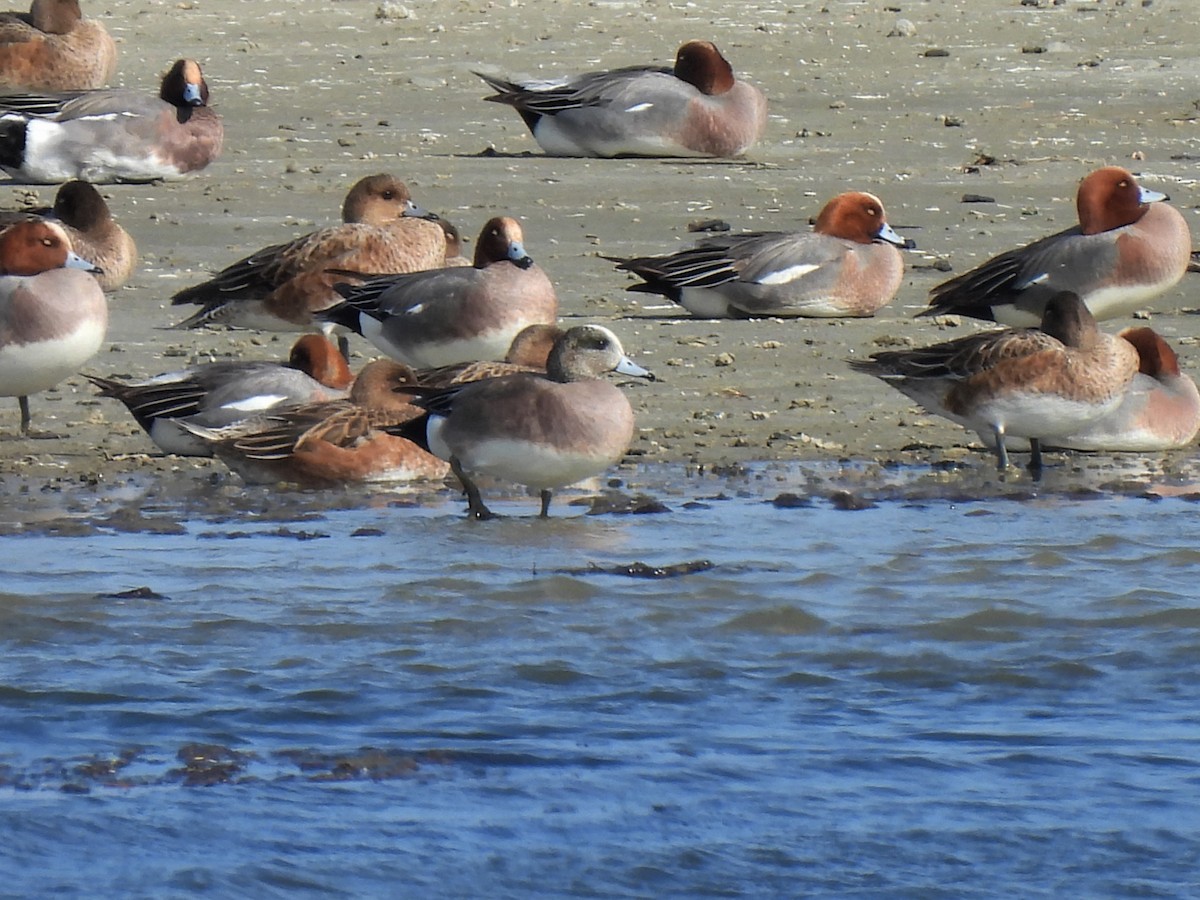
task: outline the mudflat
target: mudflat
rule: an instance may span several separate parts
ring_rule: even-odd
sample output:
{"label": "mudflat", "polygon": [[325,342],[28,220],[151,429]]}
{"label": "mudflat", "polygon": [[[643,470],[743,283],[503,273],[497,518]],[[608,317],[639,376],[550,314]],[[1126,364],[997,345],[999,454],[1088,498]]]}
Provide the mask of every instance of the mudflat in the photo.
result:
{"label": "mudflat", "polygon": [[[520,217],[529,251],[556,283],[565,322],[602,321],[660,381],[628,386],[640,427],[631,453],[636,461],[715,467],[755,460],[860,460],[870,463],[962,461],[984,473],[993,462],[961,428],[921,413],[902,396],[844,363],[879,348],[934,343],[986,325],[958,319],[914,319],[935,284],[1002,251],[1072,225],[1078,179],[1099,165],[1123,164],[1181,208],[1196,234],[1200,153],[1200,30],[1189,0],[854,2],[670,3],[657,0],[382,3],[360,0],[134,2],[84,3],[85,13],[102,19],[119,43],[118,84],[155,92],[161,72],[182,55],[200,60],[226,127],[226,149],[219,161],[186,182],[104,187],[112,212],[138,241],[142,262],[129,285],[112,295],[108,343],[85,371],[105,376],[141,377],[209,359],[286,357],[295,334],[166,330],[192,310],[170,306],[170,296],[248,253],[336,221],[346,189],[361,176],[386,170],[407,180],[418,203],[449,218],[471,239],[493,214]],[[659,254],[690,244],[689,223],[717,217],[737,230],[805,229],[827,199],[850,188],[880,196],[895,229],[915,242],[898,297],[873,319],[701,321],[657,298],[624,291],[633,281],[601,257]],[[534,78],[639,63],[670,64],[678,44],[695,37],[714,40],[739,74],[767,92],[771,114],[765,139],[740,160],[596,160],[545,158],[513,110],[481,100],[489,92],[474,70]],[[121,406],[76,377],[31,400],[36,425],[68,434],[60,440],[6,440],[0,444],[0,475],[9,492],[33,479],[93,483],[130,473],[194,480],[225,470],[218,462],[162,457]],[[1184,369],[1200,368],[1200,276],[1191,275],[1141,314],[1178,349]],[[0,188],[0,204],[12,209],[53,200],[54,186]],[[16,402],[3,400],[0,433],[16,434]],[[373,347],[355,338],[354,367],[375,355]],[[1167,467],[1192,459],[1187,449],[1161,457]]]}

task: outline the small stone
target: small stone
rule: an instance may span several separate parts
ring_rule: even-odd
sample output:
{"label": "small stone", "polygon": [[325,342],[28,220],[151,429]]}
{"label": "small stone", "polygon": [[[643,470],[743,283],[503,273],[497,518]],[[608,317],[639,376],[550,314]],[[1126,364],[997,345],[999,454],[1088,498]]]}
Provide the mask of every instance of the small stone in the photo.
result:
{"label": "small stone", "polygon": [[718,232],[727,232],[731,230],[731,225],[727,222],[720,219],[711,218],[709,219],[699,220],[688,223],[687,228],[688,232],[694,233],[699,232],[707,233]]}
{"label": "small stone", "polygon": [[734,365],[735,361],[735,357],[730,352],[722,352],[715,357],[714,361],[714,365],[718,367],[728,367]]}
{"label": "small stone", "polygon": [[813,504],[811,499],[791,492],[780,493],[772,502],[772,505],[780,509],[810,508]]}
{"label": "small stone", "polygon": [[834,508],[843,511],[859,511],[874,508],[876,504],[868,499],[855,495],[848,491],[840,490],[830,495],[829,499]]}
{"label": "small stone", "polygon": [[412,18],[413,14],[409,8],[399,3],[391,2],[385,2],[377,8],[375,15],[376,19],[387,20],[400,20]]}
{"label": "small stone", "polygon": [[917,32],[915,24],[907,19],[901,18],[896,20],[892,30],[888,33],[887,37],[913,37]]}

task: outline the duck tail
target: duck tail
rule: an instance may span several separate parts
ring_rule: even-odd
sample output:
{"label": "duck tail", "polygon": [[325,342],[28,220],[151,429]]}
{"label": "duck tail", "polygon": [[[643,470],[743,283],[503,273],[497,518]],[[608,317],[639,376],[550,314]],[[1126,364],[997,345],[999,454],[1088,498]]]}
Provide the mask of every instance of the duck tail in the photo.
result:
{"label": "duck tail", "polygon": [[324,309],[313,313],[313,317],[317,320],[334,326],[338,326],[361,336],[363,334],[361,324],[361,311],[348,302],[342,301]]}
{"label": "duck tail", "polygon": [[25,119],[20,117],[2,116],[0,120],[0,166],[10,169],[18,169],[23,165],[27,138],[26,131],[27,123]]}

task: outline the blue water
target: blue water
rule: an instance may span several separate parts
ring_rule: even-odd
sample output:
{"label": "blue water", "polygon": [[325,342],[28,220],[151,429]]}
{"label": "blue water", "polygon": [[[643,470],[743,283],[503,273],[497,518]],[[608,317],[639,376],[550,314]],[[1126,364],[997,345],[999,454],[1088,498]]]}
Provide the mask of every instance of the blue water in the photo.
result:
{"label": "blue water", "polygon": [[[279,514],[215,515],[191,503],[150,507],[145,515],[178,529],[0,537],[6,566],[0,604],[0,897],[451,897],[484,896],[1177,897],[1200,894],[1200,729],[1196,706],[1200,616],[1194,501],[1111,494],[961,501],[895,498],[852,512],[816,495],[808,507],[776,508],[772,486],[699,479],[661,487],[667,513],[590,516],[563,504],[550,521],[530,520],[531,499],[496,503],[516,519],[467,523],[453,497],[413,506],[351,496],[311,509],[302,495]],[[638,561],[663,566],[708,561],[677,577],[637,578],[605,571]],[[185,768],[187,754],[208,754],[215,765]]]}

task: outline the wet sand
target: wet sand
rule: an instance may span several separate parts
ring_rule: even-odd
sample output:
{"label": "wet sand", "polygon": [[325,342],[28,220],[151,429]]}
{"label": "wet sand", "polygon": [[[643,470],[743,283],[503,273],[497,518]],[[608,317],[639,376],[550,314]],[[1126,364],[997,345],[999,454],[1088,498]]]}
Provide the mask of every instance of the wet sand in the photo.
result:
{"label": "wet sand", "polygon": [[[181,54],[200,59],[226,126],[226,152],[212,167],[185,183],[103,188],[115,216],[138,240],[142,264],[129,285],[112,295],[108,344],[85,371],[134,378],[213,358],[284,358],[295,335],[163,330],[192,311],[169,306],[169,295],[254,250],[336,221],[344,192],[359,176],[387,170],[407,179],[418,202],[447,216],[471,237],[491,215],[508,212],[522,218],[530,252],[556,282],[565,321],[603,321],[661,381],[628,387],[640,423],[631,461],[711,468],[756,461],[921,463],[988,476],[992,464],[962,429],[915,410],[901,395],[845,367],[844,359],[886,346],[933,343],[981,326],[971,322],[913,320],[932,285],[1001,251],[1073,224],[1077,180],[1100,164],[1126,164],[1149,186],[1169,193],[1197,234],[1200,72],[1189,0],[1041,3],[809,3],[516,2],[235,2],[231,0],[83,3],[119,40],[118,84],[156,90],[160,73]],[[689,243],[688,222],[719,217],[738,229],[804,229],[826,199],[843,189],[867,189],[882,197],[893,226],[917,243],[897,299],[872,320],[698,321],[654,297],[624,292],[630,280],[600,257],[661,253]],[[771,116],[765,140],[739,161],[581,160],[543,158],[513,111],[480,100],[488,91],[472,69],[533,76],[654,61],[668,65],[678,44],[693,37],[714,39],[739,73],[767,91]],[[87,486],[145,476],[176,484],[238,483],[218,462],[162,457],[121,406],[76,377],[31,400],[36,425],[70,435],[56,441],[6,440],[0,444],[0,490],[25,490],[40,483]],[[1149,322],[1178,348],[1184,368],[1200,370],[1200,276],[1191,276],[1152,305]],[[1158,471],[1188,468],[1192,449],[1151,459]],[[31,202],[31,188],[5,186],[0,204],[15,208]],[[16,402],[2,400],[0,434],[16,433]],[[370,345],[355,339],[355,367],[375,355]],[[33,189],[42,203],[53,199],[53,186]]]}

